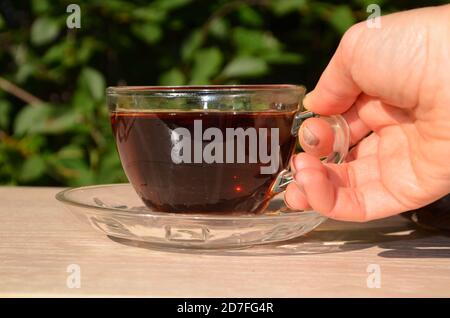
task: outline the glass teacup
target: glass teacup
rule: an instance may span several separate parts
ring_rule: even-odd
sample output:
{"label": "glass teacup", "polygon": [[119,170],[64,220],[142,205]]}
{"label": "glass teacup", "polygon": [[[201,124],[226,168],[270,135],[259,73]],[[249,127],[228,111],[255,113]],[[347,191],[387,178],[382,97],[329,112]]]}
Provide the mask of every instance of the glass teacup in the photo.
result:
{"label": "glass teacup", "polygon": [[[257,213],[263,211],[272,197],[285,189],[292,180],[288,164],[296,148],[298,128],[304,119],[315,116],[312,112],[305,111],[302,105],[305,90],[304,86],[288,85],[242,85],[238,86],[130,87],[111,87],[106,90],[112,126],[121,162],[129,181],[147,206],[158,211],[188,213]],[[339,116],[324,117],[334,130],[334,144],[332,152],[323,160],[327,162],[341,163],[347,152],[349,144],[349,131],[345,120]]]}

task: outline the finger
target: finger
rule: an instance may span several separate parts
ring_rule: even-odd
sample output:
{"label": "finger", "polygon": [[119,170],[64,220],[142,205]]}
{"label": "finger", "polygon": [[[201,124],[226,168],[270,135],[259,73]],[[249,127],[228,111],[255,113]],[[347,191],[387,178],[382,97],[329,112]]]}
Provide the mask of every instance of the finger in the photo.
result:
{"label": "finger", "polygon": [[353,104],[358,96],[362,91],[354,81],[351,74],[352,56],[353,49],[357,40],[364,29],[364,25],[358,24],[349,29],[344,35],[335,53],[319,80],[314,90],[309,93],[305,98],[303,103],[306,108],[319,114],[327,115],[343,113],[349,109]]}
{"label": "finger", "polygon": [[304,190],[300,189],[295,183],[290,183],[292,184],[289,184],[285,192],[284,196],[284,200],[288,208],[292,210],[306,210],[310,208],[308,202],[304,193]]}
{"label": "finger", "polygon": [[299,133],[299,142],[303,150],[308,153],[317,157],[324,157],[328,155],[333,151],[334,137],[334,132],[331,126],[324,119],[318,118],[310,118],[304,122],[300,128]]}
{"label": "finger", "polygon": [[373,169],[378,166],[378,161],[377,156],[373,155],[358,159],[347,163],[339,164],[325,164],[326,169],[329,180],[337,186],[342,187],[355,188],[360,187],[366,184],[380,179],[380,173],[379,169]]}
{"label": "finger", "polygon": [[[299,130],[299,142],[304,151],[317,157],[324,157],[330,154],[333,150],[334,138],[334,134],[333,130],[327,121],[321,118],[311,118],[306,120],[301,126]],[[351,146],[359,142],[359,141],[370,133],[370,129],[366,125],[359,117],[356,108],[352,107],[350,110],[343,114],[343,116],[349,126],[350,130]]]}
{"label": "finger", "polygon": [[380,179],[379,169],[373,167],[378,167],[378,161],[377,156],[374,155],[365,157],[351,162],[340,164],[323,164],[318,158],[306,153],[302,153],[295,156],[292,163],[293,164],[292,169],[294,172],[294,179],[297,180],[297,177],[302,174],[304,169],[314,169],[326,174],[331,182],[340,187],[358,187],[370,182]]}
{"label": "finger", "polygon": [[332,182],[330,181],[326,172],[316,169],[310,168],[306,168],[297,173],[294,177],[298,185],[301,186],[305,193],[307,201],[312,208],[318,212],[325,215],[329,215],[335,203],[335,188]]}
{"label": "finger", "polygon": [[291,170],[292,170],[294,174],[301,171],[301,170],[309,168],[316,169],[323,171],[324,173],[326,172],[326,168],[319,159],[310,154],[306,153],[299,153],[293,157],[291,164]]}
{"label": "finger", "polygon": [[[357,169],[353,172],[355,178],[363,181],[350,181],[343,176],[350,173],[343,170],[350,168],[350,164],[336,165],[326,172],[318,169],[308,168],[302,170],[295,175],[295,179],[297,184],[301,185],[304,190],[306,199],[312,209],[333,219],[348,221],[366,221],[384,217],[398,213],[405,209],[386,189],[375,174],[365,178],[361,175],[361,172],[379,171],[373,163],[367,162],[366,168]],[[356,161],[360,164],[360,159]],[[356,186],[350,187],[351,184]]]}

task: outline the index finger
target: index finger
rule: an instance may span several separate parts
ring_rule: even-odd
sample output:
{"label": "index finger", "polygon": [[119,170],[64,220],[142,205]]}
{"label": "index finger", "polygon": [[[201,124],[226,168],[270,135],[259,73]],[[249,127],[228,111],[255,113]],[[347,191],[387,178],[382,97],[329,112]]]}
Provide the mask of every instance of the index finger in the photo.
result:
{"label": "index finger", "polygon": [[354,50],[358,38],[364,28],[360,24],[356,24],[345,33],[336,51],[325,70],[321,76],[314,90],[307,94],[303,102],[304,106],[308,109],[316,113],[324,115],[340,114],[348,110],[353,104],[361,92],[361,90],[353,79],[351,72],[351,68]]}

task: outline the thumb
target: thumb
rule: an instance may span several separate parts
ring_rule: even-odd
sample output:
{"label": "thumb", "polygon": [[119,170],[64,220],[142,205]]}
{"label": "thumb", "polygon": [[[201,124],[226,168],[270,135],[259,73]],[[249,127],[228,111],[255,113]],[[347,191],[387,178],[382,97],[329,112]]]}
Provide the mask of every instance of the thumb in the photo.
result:
{"label": "thumb", "polygon": [[355,52],[358,38],[362,36],[364,26],[361,24],[356,24],[349,29],[344,35],[335,53],[319,80],[314,90],[307,94],[303,102],[304,106],[308,109],[316,113],[324,115],[340,114],[348,110],[353,104],[358,96],[362,92],[353,79],[351,72],[352,62],[355,57],[353,56]]}

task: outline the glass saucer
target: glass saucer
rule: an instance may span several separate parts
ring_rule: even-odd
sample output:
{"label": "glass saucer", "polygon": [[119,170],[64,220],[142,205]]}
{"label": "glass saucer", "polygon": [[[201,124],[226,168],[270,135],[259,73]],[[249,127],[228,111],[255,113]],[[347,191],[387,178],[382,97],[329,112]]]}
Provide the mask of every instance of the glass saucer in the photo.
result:
{"label": "glass saucer", "polygon": [[68,209],[78,218],[109,236],[138,241],[142,241],[152,244],[157,248],[170,248],[219,249],[248,247],[252,245],[270,243],[287,240],[303,235],[312,230],[322,223],[326,218],[313,211],[305,211],[297,212],[289,210],[283,202],[283,194],[274,197],[264,212],[260,214],[219,215],[215,214],[191,214],[169,213],[154,211],[144,205],[130,184],[113,184],[82,187],[64,190],[56,195],[57,199],[65,204]]}

